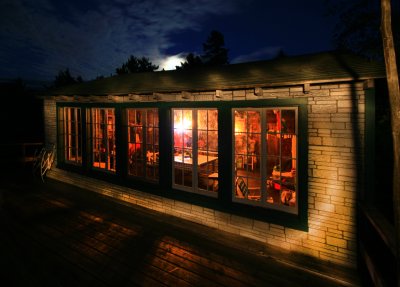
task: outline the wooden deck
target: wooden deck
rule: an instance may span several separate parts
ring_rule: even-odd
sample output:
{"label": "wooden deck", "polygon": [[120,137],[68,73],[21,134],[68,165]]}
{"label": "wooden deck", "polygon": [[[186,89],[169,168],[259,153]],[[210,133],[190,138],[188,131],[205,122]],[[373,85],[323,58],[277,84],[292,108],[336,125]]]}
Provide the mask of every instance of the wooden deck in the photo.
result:
{"label": "wooden deck", "polygon": [[325,286],[357,286],[359,281],[356,274],[329,266],[314,265],[309,261],[297,262],[296,257],[265,246],[258,242],[185,221],[174,217],[119,203],[90,192],[47,178],[45,183],[35,180],[9,180],[0,182],[0,266],[2,282],[11,282],[6,286],[208,286]]}

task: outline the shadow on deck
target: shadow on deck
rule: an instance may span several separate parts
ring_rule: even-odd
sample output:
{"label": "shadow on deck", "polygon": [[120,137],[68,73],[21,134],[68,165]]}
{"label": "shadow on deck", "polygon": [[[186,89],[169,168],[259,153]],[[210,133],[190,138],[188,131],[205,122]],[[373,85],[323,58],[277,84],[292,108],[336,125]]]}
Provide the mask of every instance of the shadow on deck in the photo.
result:
{"label": "shadow on deck", "polygon": [[167,215],[134,206],[128,206],[103,197],[92,192],[50,179],[46,179],[45,183],[26,172],[3,177],[0,186],[0,221],[1,227],[0,258],[2,282],[10,282],[8,286],[271,286],[358,286],[359,282],[356,272],[325,265],[318,265],[289,253],[284,253],[255,241],[216,230]]}

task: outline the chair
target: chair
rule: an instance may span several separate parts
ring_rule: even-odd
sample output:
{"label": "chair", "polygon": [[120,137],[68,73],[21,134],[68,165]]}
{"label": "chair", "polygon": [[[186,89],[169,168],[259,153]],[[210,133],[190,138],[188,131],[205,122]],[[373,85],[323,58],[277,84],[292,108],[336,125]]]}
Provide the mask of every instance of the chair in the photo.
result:
{"label": "chair", "polygon": [[248,198],[249,192],[249,190],[243,178],[242,177],[238,177],[236,181],[236,191],[240,197]]}
{"label": "chair", "polygon": [[212,189],[214,192],[218,191],[218,172],[213,172],[215,173],[212,173],[208,175],[208,179],[212,181]]}
{"label": "chair", "polygon": [[260,200],[261,197],[260,192],[260,187],[248,187],[248,186],[243,178],[244,177],[239,176],[236,180],[236,195],[240,198],[244,198],[252,200]]}
{"label": "chair", "polygon": [[250,154],[247,157],[247,166],[251,167],[251,171],[254,171],[254,168],[256,164],[257,160],[257,159],[254,153]]}
{"label": "chair", "polygon": [[55,155],[55,145],[51,143],[50,143],[48,144],[47,144],[39,150],[36,150],[34,155],[33,172],[34,173],[40,173],[41,178],[44,183],[44,175],[48,172],[46,171],[50,170],[54,161]]}

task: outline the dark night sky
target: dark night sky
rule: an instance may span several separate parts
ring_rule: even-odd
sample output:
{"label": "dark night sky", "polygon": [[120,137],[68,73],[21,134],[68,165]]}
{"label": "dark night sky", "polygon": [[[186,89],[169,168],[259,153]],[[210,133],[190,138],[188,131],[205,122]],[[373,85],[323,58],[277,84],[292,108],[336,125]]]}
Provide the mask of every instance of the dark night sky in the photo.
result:
{"label": "dark night sky", "polygon": [[324,0],[185,0],[115,0],[111,1],[95,0],[2,0],[0,6],[0,79],[20,78],[34,80],[52,80],[61,69],[69,68],[73,76],[81,75],[85,81],[101,75],[108,76],[115,73],[115,69],[128,59],[129,55],[146,56],[154,63],[166,68],[167,60],[181,59],[189,52],[202,53],[202,45],[213,28],[219,31],[225,36],[225,45],[229,50],[229,63],[234,63],[272,58],[282,48],[287,55],[303,54],[333,49],[332,38],[335,19],[326,15]]}

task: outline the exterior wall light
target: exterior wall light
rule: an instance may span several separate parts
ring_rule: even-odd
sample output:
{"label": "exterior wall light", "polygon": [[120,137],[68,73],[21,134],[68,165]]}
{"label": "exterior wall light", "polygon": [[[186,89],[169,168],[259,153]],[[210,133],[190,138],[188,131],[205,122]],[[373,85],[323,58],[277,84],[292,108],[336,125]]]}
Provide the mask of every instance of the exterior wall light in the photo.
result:
{"label": "exterior wall light", "polygon": [[254,88],[254,93],[255,95],[260,97],[263,96],[263,89],[261,87],[258,87]]}

